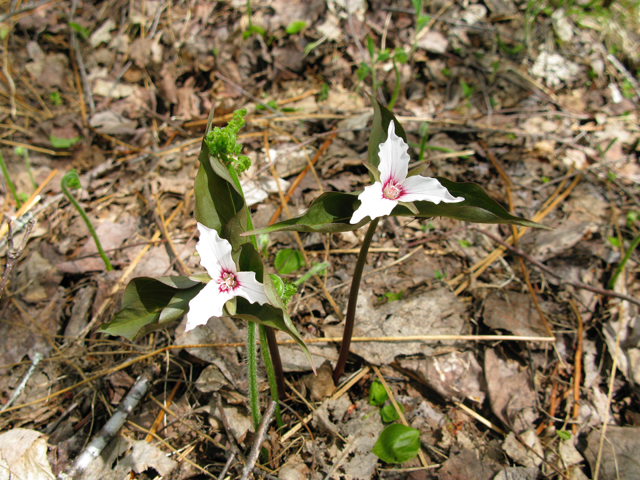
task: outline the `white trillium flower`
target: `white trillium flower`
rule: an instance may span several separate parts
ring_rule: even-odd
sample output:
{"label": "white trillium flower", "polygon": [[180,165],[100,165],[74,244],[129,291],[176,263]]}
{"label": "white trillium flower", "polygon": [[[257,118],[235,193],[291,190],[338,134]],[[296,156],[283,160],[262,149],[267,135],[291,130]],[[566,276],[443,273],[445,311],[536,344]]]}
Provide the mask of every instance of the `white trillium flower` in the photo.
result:
{"label": "white trillium flower", "polygon": [[379,166],[380,180],[365,188],[358,198],[361,202],[360,206],[354,213],[350,221],[351,224],[356,224],[368,216],[372,219],[389,215],[399,202],[429,201],[437,204],[441,202],[450,203],[456,203],[466,200],[462,197],[454,197],[449,192],[437,179],[418,175],[407,177],[410,158],[408,154],[408,144],[400,137],[396,135],[394,122],[390,121],[387,140],[380,145],[379,155],[380,161]]}
{"label": "white trillium flower", "polygon": [[262,305],[269,302],[263,285],[257,281],[255,272],[239,272],[231,255],[232,248],[230,243],[219,236],[217,231],[198,223],[197,226],[201,236],[195,248],[200,256],[200,262],[212,279],[206,285],[189,303],[189,311],[187,316],[186,332],[198,326],[207,324],[209,318],[222,316],[225,303],[232,298],[239,296],[246,298],[250,302]]}

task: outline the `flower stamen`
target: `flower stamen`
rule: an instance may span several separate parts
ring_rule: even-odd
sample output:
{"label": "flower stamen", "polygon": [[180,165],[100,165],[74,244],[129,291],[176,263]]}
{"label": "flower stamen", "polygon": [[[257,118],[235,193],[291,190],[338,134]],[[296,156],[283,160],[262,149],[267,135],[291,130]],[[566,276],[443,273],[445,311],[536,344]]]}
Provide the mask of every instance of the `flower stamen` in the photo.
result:
{"label": "flower stamen", "polygon": [[392,182],[390,182],[384,187],[383,192],[384,197],[390,200],[394,200],[398,198],[402,193],[402,189],[397,185]]}
{"label": "flower stamen", "polygon": [[224,272],[221,276],[219,282],[221,291],[227,291],[234,288],[237,284],[236,279],[234,274],[230,272]]}

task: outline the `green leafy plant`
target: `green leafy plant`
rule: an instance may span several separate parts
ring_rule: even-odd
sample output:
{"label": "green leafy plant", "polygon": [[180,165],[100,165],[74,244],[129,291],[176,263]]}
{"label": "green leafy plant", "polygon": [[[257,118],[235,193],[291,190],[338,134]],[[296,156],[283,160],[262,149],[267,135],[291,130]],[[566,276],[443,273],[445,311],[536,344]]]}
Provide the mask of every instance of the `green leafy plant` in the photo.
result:
{"label": "green leafy plant", "polygon": [[60,93],[57,91],[55,91],[49,94],[49,98],[54,105],[58,106],[62,105],[62,99]]}
{"label": "green leafy plant", "polygon": [[462,239],[458,239],[457,241],[459,245],[463,248],[467,248],[471,246],[471,244],[469,241]]}
{"label": "green leafy plant", "polygon": [[418,453],[420,446],[420,432],[414,428],[399,424],[393,424],[386,427],[381,433],[373,448],[372,453],[385,462],[390,463],[403,463],[415,457]]}
{"label": "green leafy plant", "polygon": [[[373,208],[380,197],[374,196],[376,200],[367,204],[359,198],[367,192],[367,188],[362,194],[334,192],[327,192],[319,196],[301,216],[284,221],[262,229],[247,232],[243,235],[267,233],[278,231],[337,232],[351,231],[369,223],[368,229],[362,242],[352,280],[339,359],[334,372],[334,381],[338,382],[344,370],[348,354],[355,321],[355,313],[360,282],[370,244],[380,219],[380,212],[372,220],[368,213],[355,217],[356,211]],[[539,224],[513,215],[488,196],[480,186],[472,183],[456,183],[440,177],[429,180],[423,178],[418,180],[433,185],[437,184],[440,191],[446,191],[449,199],[454,199],[441,203],[426,201],[403,202],[396,200],[388,215],[418,218],[429,218],[442,216],[477,223],[497,223],[536,227],[542,227]],[[403,128],[391,112],[373,99],[374,115],[369,141],[367,166],[373,180],[377,181],[371,188],[378,184],[381,189],[379,169],[383,144],[388,140],[388,134],[392,126],[395,130],[396,139],[406,145],[406,135]],[[396,197],[403,191],[394,186]],[[407,161],[399,158],[391,160],[387,157],[385,161]],[[410,175],[408,182],[414,181]],[[419,172],[410,174],[416,176]]]}
{"label": "green leafy plant", "polygon": [[89,30],[83,27],[79,24],[74,22],[69,22],[68,24],[70,28],[80,35],[84,40],[89,40],[90,33]]}
{"label": "green leafy plant", "polygon": [[567,441],[571,439],[572,437],[572,433],[566,430],[557,430],[556,433],[557,436],[561,439],[565,441]]}
{"label": "green leafy plant", "polygon": [[76,170],[73,169],[64,175],[61,181],[61,189],[63,193],[81,216],[90,232],[94,240],[99,253],[105,265],[106,271],[112,271],[113,269],[112,265],[101,244],[94,227],[93,226],[84,209],[70,192],[68,188],[76,189],[81,188],[80,180]]}
{"label": "green leafy plant", "polygon": [[246,30],[245,30],[242,35],[244,41],[253,35],[253,34],[257,34],[263,37],[265,36],[265,30],[258,26],[252,24],[251,13],[251,9],[250,0],[247,0],[246,6],[246,10],[248,19],[248,26]]}
{"label": "green leafy plant", "polygon": [[[249,381],[249,404],[254,427],[258,427],[260,416],[258,389],[258,374],[257,343],[259,339],[272,397],[277,400],[280,392],[284,392],[285,384],[274,330],[285,331],[296,341],[313,366],[307,348],[288,315],[287,304],[297,287],[277,275],[268,273],[261,252],[265,253],[269,241],[263,238],[260,243],[254,234],[243,235],[253,229],[250,212],[247,207],[238,174],[250,166],[249,158],[241,154],[242,147],[238,142],[238,132],[244,124],[245,110],[238,110],[226,127],[211,128],[209,121],[199,156],[200,166],[195,179],[195,217],[200,231],[199,250],[206,253],[200,260],[208,273],[186,277],[141,278],[132,280],[126,288],[121,310],[112,320],[101,327],[102,332],[134,339],[163,327],[169,322],[186,315],[189,329],[205,324],[211,316],[228,316],[247,322],[247,373]],[[282,426],[282,418],[276,406],[276,420]]]}
{"label": "green leafy plant", "polygon": [[401,300],[403,296],[404,292],[404,290],[400,290],[402,291],[396,293],[392,292],[385,292],[383,296],[378,297],[378,301],[382,302],[383,301],[391,302]]}

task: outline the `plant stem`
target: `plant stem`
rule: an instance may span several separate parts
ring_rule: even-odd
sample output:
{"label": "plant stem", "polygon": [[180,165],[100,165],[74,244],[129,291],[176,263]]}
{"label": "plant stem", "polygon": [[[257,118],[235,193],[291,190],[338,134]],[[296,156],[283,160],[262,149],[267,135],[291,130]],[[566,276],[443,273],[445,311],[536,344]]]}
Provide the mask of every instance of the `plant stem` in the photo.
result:
{"label": "plant stem", "polygon": [[400,81],[401,79],[399,70],[397,67],[395,60],[393,62],[393,67],[395,74],[396,78],[396,82],[394,87],[394,91],[391,99],[389,103],[387,109],[392,110],[398,97],[400,89]]}
{"label": "plant stem", "polygon": [[105,265],[107,271],[112,271],[113,269],[112,265],[103,248],[100,242],[96,232],[84,209],[75,198],[68,190],[68,182],[71,181],[76,182],[79,186],[79,179],[77,174],[73,169],[62,178],[61,184],[61,188],[64,194],[76,209],[83,219],[89,230],[93,238],[99,253]]}
{"label": "plant stem", "polygon": [[9,174],[2,156],[0,153],[0,167],[5,178],[8,187],[11,192],[14,199],[16,203],[17,208],[21,207],[22,203],[19,199],[14,185],[10,178]]}
{"label": "plant stem", "polygon": [[376,218],[370,223],[359,253],[353,276],[349,297],[342,342],[339,357],[333,375],[334,382],[337,384],[344,371],[349,353],[351,340],[353,333],[355,321],[355,314],[361,279],[365,264],[368,251],[374,234],[380,219]]}
{"label": "plant stem", "polygon": [[256,332],[257,324],[254,322],[248,322],[247,335],[247,351],[248,373],[249,388],[250,406],[251,414],[255,429],[257,430],[259,426],[261,417],[259,405],[257,371],[257,337]]}
{"label": "plant stem", "polygon": [[624,268],[631,255],[636,248],[640,241],[640,235],[636,236],[627,250],[624,257],[618,266],[614,274],[609,283],[608,288],[613,289],[617,280],[617,279]]}
{"label": "plant stem", "polygon": [[[278,347],[273,329],[268,328],[263,325],[259,325],[259,330],[261,349],[264,363],[265,363],[267,375],[270,387],[271,397],[276,403],[276,410],[275,414],[277,423],[280,428],[284,426],[282,419],[278,400],[283,393],[285,388],[284,384],[278,386],[278,380],[284,380],[284,377],[276,377],[270,353],[273,349],[277,351]],[[278,354],[273,360],[280,362],[280,358]],[[282,371],[282,367],[280,363],[278,370]]]}
{"label": "plant stem", "polygon": [[[285,383],[281,360],[277,343],[275,340],[275,333],[272,327],[260,325],[260,336],[262,348],[262,352],[272,397],[277,403],[280,395],[284,394]],[[254,394],[250,387],[250,401],[254,423],[256,418],[253,411],[255,405],[257,412],[258,424],[260,416],[258,400],[257,381],[257,365],[254,365],[254,371],[250,364],[248,373],[251,387],[252,380],[256,384],[255,399]],[[236,171],[231,164],[226,166],[239,192],[244,198],[244,194]],[[253,343],[251,347],[250,340],[248,333],[247,349],[249,358],[251,354],[250,349],[253,348],[253,354],[255,360],[256,356],[256,339],[254,330],[253,335]],[[276,411],[276,418],[279,426],[283,425],[281,416],[279,404],[277,404]],[[247,207],[247,225],[249,230],[253,230],[253,224],[251,218],[249,209]],[[258,252],[259,251],[255,235],[251,235],[249,239]],[[266,342],[262,337],[266,337]]]}

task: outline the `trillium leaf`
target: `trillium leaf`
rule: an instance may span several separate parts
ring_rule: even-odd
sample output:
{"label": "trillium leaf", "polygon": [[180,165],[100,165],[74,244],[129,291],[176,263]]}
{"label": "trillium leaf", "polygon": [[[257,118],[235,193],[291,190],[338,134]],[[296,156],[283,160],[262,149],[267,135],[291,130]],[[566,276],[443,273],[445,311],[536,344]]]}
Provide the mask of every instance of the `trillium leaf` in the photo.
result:
{"label": "trillium leaf", "polygon": [[244,235],[269,233],[279,231],[320,232],[324,233],[352,231],[369,222],[365,220],[355,225],[348,224],[359,203],[357,194],[353,194],[337,192],[326,192],[313,201],[307,212],[300,216],[280,222],[268,227],[248,232]]}
{"label": "trillium leaf", "polygon": [[[457,203],[444,203],[436,204],[426,201],[419,201],[413,202],[418,211],[417,216],[406,207],[401,205],[396,206],[390,215],[394,216],[415,217],[421,218],[447,217],[474,223],[503,224],[510,224],[538,228],[546,228],[538,223],[512,215],[488,195],[481,186],[473,183],[461,183],[453,182],[440,177],[436,178],[447,188],[452,195],[464,197],[465,201]],[[351,231],[359,228],[368,222],[368,217],[360,223],[353,225],[349,223],[355,210],[359,207],[360,202],[357,198],[357,193],[352,194],[336,192],[328,192],[317,198],[311,205],[308,211],[301,216],[277,223],[269,227],[248,232],[254,234],[260,234],[281,231],[316,232],[322,233]]]}
{"label": "trillium leaf", "polygon": [[107,334],[122,336],[130,340],[134,340],[156,330],[163,328],[169,323],[180,318],[188,312],[190,300],[198,294],[205,284],[195,281],[183,276],[172,276],[156,278],[142,277],[135,278],[127,285],[122,302],[122,308],[111,321],[102,325],[99,330]]}
{"label": "trillium leaf", "polygon": [[415,457],[419,451],[420,445],[420,432],[414,428],[399,424],[393,424],[386,427],[381,433],[372,451],[379,458],[385,462],[390,463],[403,463]]}

